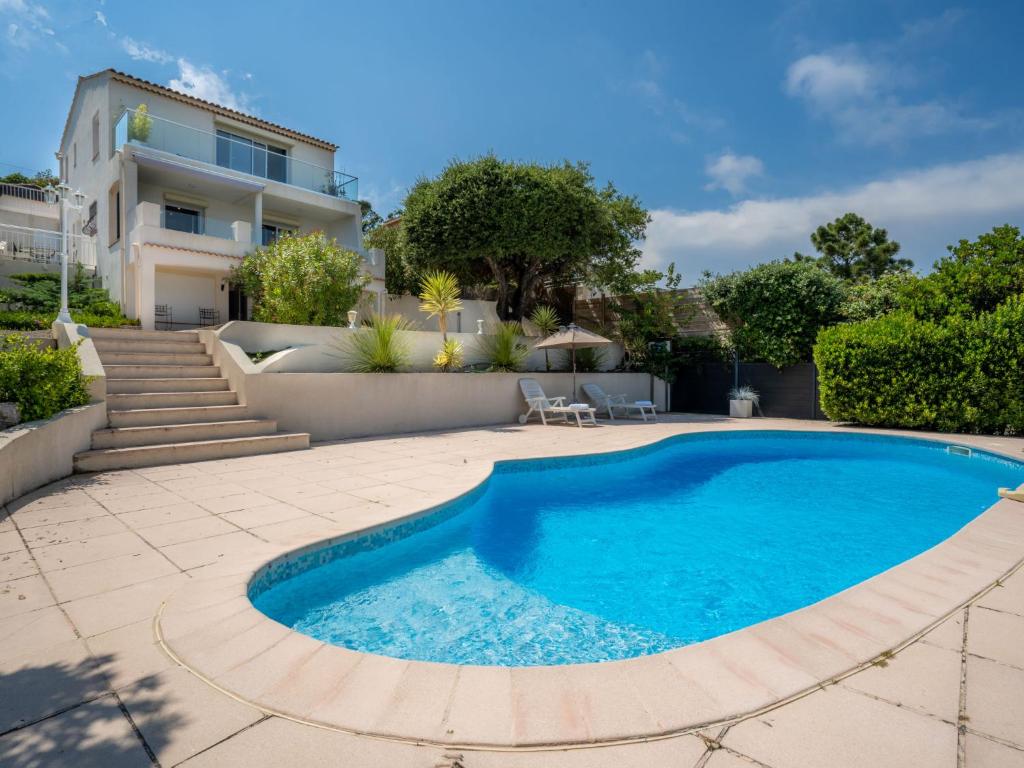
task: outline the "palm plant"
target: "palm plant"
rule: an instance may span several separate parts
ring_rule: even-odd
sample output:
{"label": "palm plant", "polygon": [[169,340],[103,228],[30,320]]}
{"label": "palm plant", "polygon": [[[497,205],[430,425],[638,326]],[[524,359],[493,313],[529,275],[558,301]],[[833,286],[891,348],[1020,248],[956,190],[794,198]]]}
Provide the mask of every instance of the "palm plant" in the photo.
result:
{"label": "palm plant", "polygon": [[447,317],[450,313],[462,311],[459,283],[455,275],[449,272],[439,270],[425,274],[420,283],[420,311],[428,313],[428,318],[436,316],[444,345],[447,344]]}
{"label": "palm plant", "polygon": [[[561,325],[560,319],[554,308],[546,305],[539,305],[534,310],[530,317],[530,321],[541,333],[545,337],[549,336],[555,332]],[[551,366],[547,349],[544,349],[546,371],[551,371]]]}
{"label": "palm plant", "polygon": [[441,349],[434,358],[433,365],[442,372],[449,372],[461,368],[463,364],[463,347],[462,343],[455,339],[443,341]]}
{"label": "palm plant", "polygon": [[480,350],[484,358],[489,364],[488,370],[496,372],[510,372],[520,370],[529,354],[529,348],[521,340],[523,330],[520,322],[510,321],[499,323],[494,329],[494,333],[480,337]]}
{"label": "palm plant", "polygon": [[399,314],[383,315],[374,314],[370,316],[365,325],[354,333],[348,343],[341,348],[350,372],[365,373],[384,373],[395,372],[409,364],[411,356],[408,342],[400,336],[398,332],[412,330],[413,325]]}

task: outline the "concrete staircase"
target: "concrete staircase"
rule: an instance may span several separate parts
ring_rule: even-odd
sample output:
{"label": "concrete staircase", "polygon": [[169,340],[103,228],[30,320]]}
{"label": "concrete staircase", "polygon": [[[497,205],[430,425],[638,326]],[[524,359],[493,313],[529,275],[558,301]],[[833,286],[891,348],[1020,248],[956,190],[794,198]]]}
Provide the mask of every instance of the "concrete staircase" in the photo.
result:
{"label": "concrete staircase", "polygon": [[107,377],[107,408],[110,427],[93,432],[92,449],[75,455],[75,470],[84,472],[226,458],[309,448],[309,434],[278,432],[275,420],[251,418],[206,350],[196,332],[142,331],[127,329],[89,329]]}

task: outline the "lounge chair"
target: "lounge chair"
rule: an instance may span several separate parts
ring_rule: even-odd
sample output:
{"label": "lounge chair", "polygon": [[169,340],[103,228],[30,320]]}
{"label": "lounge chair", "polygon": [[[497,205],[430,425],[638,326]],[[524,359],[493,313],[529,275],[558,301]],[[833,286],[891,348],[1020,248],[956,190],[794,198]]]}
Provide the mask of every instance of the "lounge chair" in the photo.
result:
{"label": "lounge chair", "polygon": [[565,397],[548,398],[538,382],[534,379],[525,378],[519,380],[520,389],[529,408],[527,413],[519,416],[519,423],[526,424],[532,413],[539,413],[542,423],[546,425],[548,416],[560,416],[562,421],[568,423],[570,415],[574,417],[580,429],[585,421],[597,426],[595,415],[596,409],[584,404],[565,404]]}
{"label": "lounge chair", "polygon": [[648,413],[656,421],[656,407],[651,401],[629,401],[625,395],[607,395],[597,383],[589,383],[582,386],[587,397],[597,408],[606,410],[610,419],[614,420],[614,409],[621,409],[624,415],[628,417],[631,412],[639,412],[646,423]]}

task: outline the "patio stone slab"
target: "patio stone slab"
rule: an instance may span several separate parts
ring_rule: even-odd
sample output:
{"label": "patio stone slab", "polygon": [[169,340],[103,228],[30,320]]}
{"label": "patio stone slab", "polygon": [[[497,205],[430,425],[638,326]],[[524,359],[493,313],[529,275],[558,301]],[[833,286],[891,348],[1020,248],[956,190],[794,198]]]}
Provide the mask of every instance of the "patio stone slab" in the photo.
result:
{"label": "patio stone slab", "polygon": [[958,611],[925,635],[922,639],[923,643],[960,652],[963,646],[963,611]]}
{"label": "patio stone slab", "polygon": [[152,762],[112,696],[107,696],[0,738],[0,764],[12,768],[131,768],[151,768]]}
{"label": "patio stone slab", "polygon": [[163,547],[186,542],[204,539],[224,534],[237,532],[238,528],[215,516],[209,514],[200,517],[196,517],[185,520],[146,527],[140,530],[138,534],[155,547]]}
{"label": "patio stone slab", "polygon": [[1024,768],[1024,748],[1020,749],[1005,746],[991,740],[968,733],[966,737],[965,753],[967,760],[967,765],[971,768]]}
{"label": "patio stone slab", "polygon": [[784,707],[733,726],[722,741],[726,746],[775,768],[807,768],[811,766],[827,766],[831,768],[930,768],[944,766],[954,768],[957,735],[955,726],[834,686],[791,703]]}
{"label": "patio stone slab", "polygon": [[18,656],[43,649],[49,646],[75,641],[77,637],[74,628],[59,607],[53,606],[26,613],[17,614],[0,620],[0,659]]}
{"label": "patio stone slab", "polygon": [[180,503],[172,504],[155,508],[123,513],[116,515],[117,519],[133,529],[140,529],[201,518],[209,517],[211,513],[192,502],[182,501]]}
{"label": "patio stone slab", "polygon": [[0,556],[24,551],[25,547],[20,534],[15,530],[0,531]]}
{"label": "patio stone slab", "polygon": [[873,666],[845,679],[842,686],[865,693],[921,713],[932,715],[953,724],[958,723],[960,686],[962,661],[960,652],[918,643],[905,649],[886,661],[884,666]]}
{"label": "patio stone slab", "polygon": [[176,572],[177,568],[156,552],[150,550],[137,554],[131,554],[73,567],[49,573],[47,578],[59,600],[63,602],[106,592]]}
{"label": "patio stone slab", "polygon": [[91,637],[85,642],[95,657],[104,659],[104,669],[111,687],[116,690],[123,688],[141,679],[161,672],[177,665],[156,642],[152,620],[148,619]]}
{"label": "patio stone slab", "polygon": [[1024,569],[1005,580],[1001,585],[996,587],[978,601],[978,605],[983,607],[1024,616]]}
{"label": "patio stone slab", "polygon": [[970,634],[967,652],[1024,670],[1024,617],[978,607],[970,612]]}
{"label": "patio stone slab", "polygon": [[989,735],[1024,748],[1024,675],[1024,671],[969,655],[967,663],[967,695],[966,712],[969,719],[967,724],[972,731]]}
{"label": "patio stone slab", "polygon": [[113,515],[104,515],[99,517],[88,518],[84,520],[25,528],[21,529],[29,548],[42,547],[76,541],[84,541],[127,531],[127,526]]}
{"label": "patio stone slab", "polygon": [[161,602],[180,586],[189,580],[185,574],[173,573],[132,585],[63,603],[62,607],[71,618],[79,631],[85,638],[146,619],[152,621]]}
{"label": "patio stone slab", "polygon": [[26,549],[0,555],[0,582],[8,582],[37,574],[39,570],[31,554]]}
{"label": "patio stone slab", "polygon": [[175,668],[144,679],[125,689],[120,694],[126,707],[146,741],[162,765],[174,765],[199,752],[227,738],[262,718],[264,713],[223,695],[184,669]]}
{"label": "patio stone slab", "polygon": [[128,530],[85,540],[75,540],[64,543],[33,548],[32,553],[40,568],[44,572],[62,569],[110,559],[124,555],[134,555],[152,550],[138,535]]}
{"label": "patio stone slab", "polygon": [[55,600],[42,576],[30,576],[13,581],[0,583],[0,618],[3,618],[37,610],[41,608],[55,604]]}
{"label": "patio stone slab", "polygon": [[186,570],[215,562],[227,556],[255,552],[261,549],[269,554],[270,550],[260,540],[248,533],[236,530],[235,532],[223,534],[215,537],[161,547],[160,551],[180,568]]}

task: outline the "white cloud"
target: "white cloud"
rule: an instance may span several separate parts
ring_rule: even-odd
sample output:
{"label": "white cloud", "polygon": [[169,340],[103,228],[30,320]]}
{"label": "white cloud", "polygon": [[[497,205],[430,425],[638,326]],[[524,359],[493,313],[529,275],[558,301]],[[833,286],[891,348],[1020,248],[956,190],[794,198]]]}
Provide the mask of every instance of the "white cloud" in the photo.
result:
{"label": "white cloud", "polygon": [[870,64],[856,48],[849,46],[839,50],[805,56],[792,63],[787,70],[784,88],[789,95],[804,101],[814,115],[834,123],[841,141],[871,146],[900,143],[915,136],[931,136],[966,131],[981,131],[995,126],[996,120],[969,116],[957,106],[941,99],[907,102],[898,95],[897,90],[914,79],[907,72],[886,61],[884,52],[877,52]]}
{"label": "white cloud", "polygon": [[5,29],[7,45],[26,51],[38,42],[55,37],[55,32],[50,25],[50,14],[44,6],[22,0],[0,0],[0,19],[7,22]]}
{"label": "white cloud", "polygon": [[712,181],[704,187],[709,190],[724,189],[735,196],[746,190],[747,182],[750,178],[762,175],[764,170],[762,161],[757,157],[749,155],[737,155],[727,150],[717,157],[709,160],[706,165],[706,172]]}
{"label": "white cloud", "polygon": [[179,76],[170,80],[168,85],[171,89],[239,111],[250,112],[249,100],[245,93],[236,93],[223,76],[210,68],[195,65],[183,58],[179,58],[177,62],[179,69]]}
{"label": "white cloud", "polygon": [[850,210],[889,230],[890,236],[902,243],[904,253],[923,269],[943,254],[945,244],[972,237],[1010,219],[1020,223],[1024,216],[1024,151],[906,172],[844,190],[830,191],[811,196],[759,200],[747,199],[725,209],[696,211],[654,210],[644,249],[645,264],[662,268],[675,260],[689,280],[695,280],[702,270],[726,271],[790,255],[795,250],[808,251],[810,231]]}
{"label": "white cloud", "polygon": [[174,58],[172,55],[160,49],[126,36],[121,39],[121,45],[124,51],[134,60],[139,60],[153,63],[164,64],[172,62]]}
{"label": "white cloud", "polygon": [[96,10],[95,13],[95,22],[104,27],[108,27],[108,23],[106,15],[102,11]]}
{"label": "white cloud", "polygon": [[639,96],[645,107],[656,116],[671,139],[679,144],[689,142],[691,132],[712,133],[723,130],[725,123],[721,118],[704,110],[695,108],[683,100],[668,93],[663,84],[664,76],[668,67],[666,60],[650,50],[646,50],[641,56],[637,68],[637,75],[628,82],[626,89]]}

